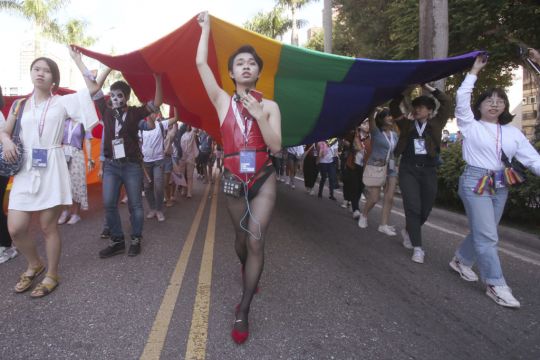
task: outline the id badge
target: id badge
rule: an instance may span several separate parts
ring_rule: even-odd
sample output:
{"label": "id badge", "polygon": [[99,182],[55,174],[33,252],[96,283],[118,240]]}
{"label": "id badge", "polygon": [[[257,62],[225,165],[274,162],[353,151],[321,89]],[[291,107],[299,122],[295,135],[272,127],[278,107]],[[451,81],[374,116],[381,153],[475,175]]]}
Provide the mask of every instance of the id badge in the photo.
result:
{"label": "id badge", "polygon": [[32,166],[36,168],[46,168],[47,166],[47,158],[48,150],[46,149],[34,149],[36,148],[32,149]]}
{"label": "id badge", "polygon": [[246,149],[242,149],[239,153],[240,163],[240,167],[239,172],[245,174],[255,173],[256,169],[256,151],[254,150]]}
{"label": "id badge", "polygon": [[425,139],[421,138],[416,138],[418,139],[414,139],[414,146],[415,154],[418,155],[426,155],[427,153],[425,145]]}
{"label": "id badge", "polygon": [[391,171],[395,171],[395,161],[394,159],[390,159],[389,162],[388,169]]}
{"label": "id badge", "polygon": [[506,187],[504,176],[504,171],[502,170],[500,171],[498,171],[494,172],[494,187],[497,189]]}
{"label": "id badge", "polygon": [[120,139],[116,139],[112,140],[113,149],[114,159],[121,159],[126,157],[125,153],[124,142],[122,138],[118,138]]}

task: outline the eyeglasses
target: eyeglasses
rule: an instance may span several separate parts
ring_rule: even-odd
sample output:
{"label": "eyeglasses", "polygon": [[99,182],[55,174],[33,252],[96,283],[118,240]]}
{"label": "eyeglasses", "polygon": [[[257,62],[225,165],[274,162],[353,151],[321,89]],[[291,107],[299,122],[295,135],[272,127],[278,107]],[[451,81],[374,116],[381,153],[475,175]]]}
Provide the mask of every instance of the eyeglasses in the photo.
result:
{"label": "eyeglasses", "polygon": [[500,100],[486,99],[485,102],[486,105],[491,106],[499,107],[500,106],[504,106],[505,104],[504,100]]}

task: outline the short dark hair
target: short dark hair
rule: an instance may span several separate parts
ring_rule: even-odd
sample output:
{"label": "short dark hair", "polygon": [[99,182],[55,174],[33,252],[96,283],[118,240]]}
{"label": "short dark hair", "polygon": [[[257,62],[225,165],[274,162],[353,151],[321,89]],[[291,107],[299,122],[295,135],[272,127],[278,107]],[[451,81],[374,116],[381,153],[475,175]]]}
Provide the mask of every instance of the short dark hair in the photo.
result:
{"label": "short dark hair", "polygon": [[436,104],[433,98],[429,96],[425,95],[423,95],[416,98],[412,101],[412,106],[415,107],[424,106],[430,110],[435,110],[436,106]]}
{"label": "short dark hair", "polygon": [[124,81],[120,80],[118,81],[117,81],[110,86],[110,90],[117,90],[121,91],[124,95],[127,102],[127,99],[129,99],[131,91],[131,87]]}
{"label": "short dark hair", "polygon": [[[232,72],[234,61],[236,57],[237,56],[242,53],[248,53],[252,55],[259,68],[259,73],[262,72],[263,66],[263,62],[262,58],[258,55],[255,49],[250,45],[244,45],[239,48],[229,57],[228,62],[228,70]],[[235,82],[234,80],[233,78],[233,82]]]}
{"label": "short dark hair", "polygon": [[498,118],[498,123],[502,125],[508,124],[513,120],[514,116],[509,111],[510,104],[507,96],[504,90],[500,88],[490,88],[484,92],[478,97],[473,106],[473,113],[476,120],[480,120],[481,117],[480,108],[481,103],[487,98],[496,95],[504,101],[505,107],[503,112]]}
{"label": "short dark hair", "polygon": [[56,62],[53,60],[47,57],[38,57],[31,63],[30,67],[30,71],[32,71],[32,69],[35,63],[39,61],[43,61],[47,63],[51,72],[53,81],[53,86],[52,91],[55,92],[58,90],[60,82],[60,73],[59,68]]}
{"label": "short dark hair", "polygon": [[387,108],[385,107],[378,111],[375,117],[375,121],[376,125],[381,130],[384,125],[384,120],[387,116],[391,115],[390,110]]}

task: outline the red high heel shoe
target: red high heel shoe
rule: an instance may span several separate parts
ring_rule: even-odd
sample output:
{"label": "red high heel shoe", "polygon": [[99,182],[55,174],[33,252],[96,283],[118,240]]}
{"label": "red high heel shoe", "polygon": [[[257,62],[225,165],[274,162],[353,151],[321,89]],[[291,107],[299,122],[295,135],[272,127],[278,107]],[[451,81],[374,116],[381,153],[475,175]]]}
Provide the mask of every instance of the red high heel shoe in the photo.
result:
{"label": "red high heel shoe", "polygon": [[[231,332],[231,336],[234,342],[238,344],[238,345],[242,344],[248,339],[249,335],[249,330],[244,331],[244,332],[236,330],[233,326],[233,328]],[[244,321],[240,319],[239,319],[235,321],[235,323]]]}

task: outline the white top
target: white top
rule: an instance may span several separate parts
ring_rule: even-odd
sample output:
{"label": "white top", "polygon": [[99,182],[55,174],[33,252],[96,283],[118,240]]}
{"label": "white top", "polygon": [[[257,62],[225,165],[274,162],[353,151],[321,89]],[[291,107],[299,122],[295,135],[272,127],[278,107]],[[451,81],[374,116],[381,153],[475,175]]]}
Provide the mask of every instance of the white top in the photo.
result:
{"label": "white top", "polygon": [[531,170],[535,175],[540,175],[540,156],[520,130],[510,124],[500,126],[481,120],[475,120],[471,107],[471,96],[477,77],[476,75],[468,74],[458,90],[456,97],[456,104],[455,115],[457,119],[458,126],[463,136],[463,159],[469,165],[481,168],[495,171],[504,169],[504,165],[500,159],[500,149],[502,143],[502,148],[510,161],[514,157]]}
{"label": "white top", "polygon": [[336,141],[332,146],[328,146],[328,150],[322,155],[324,156],[319,156],[319,163],[333,163],[333,159],[336,155],[338,151],[338,145]]}
{"label": "white top", "polygon": [[300,145],[300,146],[289,147],[287,148],[287,152],[297,157],[297,158],[301,158],[303,156],[304,152],[304,147]]}
{"label": "white top", "polygon": [[181,160],[188,162],[186,163],[194,164],[196,163],[196,159],[199,154],[199,151],[196,142],[196,135],[193,129],[191,131],[187,131],[182,135],[181,140],[182,156]]}
{"label": "white top", "polygon": [[2,112],[0,110],[0,125],[4,124],[4,123],[6,120]]}
{"label": "white top", "polygon": [[[52,97],[44,120],[43,131],[40,140],[38,128],[42,114],[46,107],[47,101],[42,102],[34,107],[31,97],[26,101],[21,121],[20,137],[25,149],[23,165],[19,173],[14,176],[9,202],[9,209],[24,211],[37,211],[47,209],[59,205],[72,205],[72,200],[70,178],[66,161],[61,145],[64,132],[65,120],[70,118],[77,122],[81,122],[87,131],[98,123],[96,111],[88,90],[84,89],[76,93],[63,96],[56,95]],[[46,168],[32,168],[32,147],[48,149]]]}
{"label": "white top", "polygon": [[154,129],[145,131],[142,131],[142,150],[143,158],[144,162],[152,162],[160,160],[165,157],[164,152],[164,139],[166,135],[169,124],[173,124],[175,121],[174,117],[170,119],[162,120],[161,123],[163,127],[163,133],[160,126],[157,121]]}

